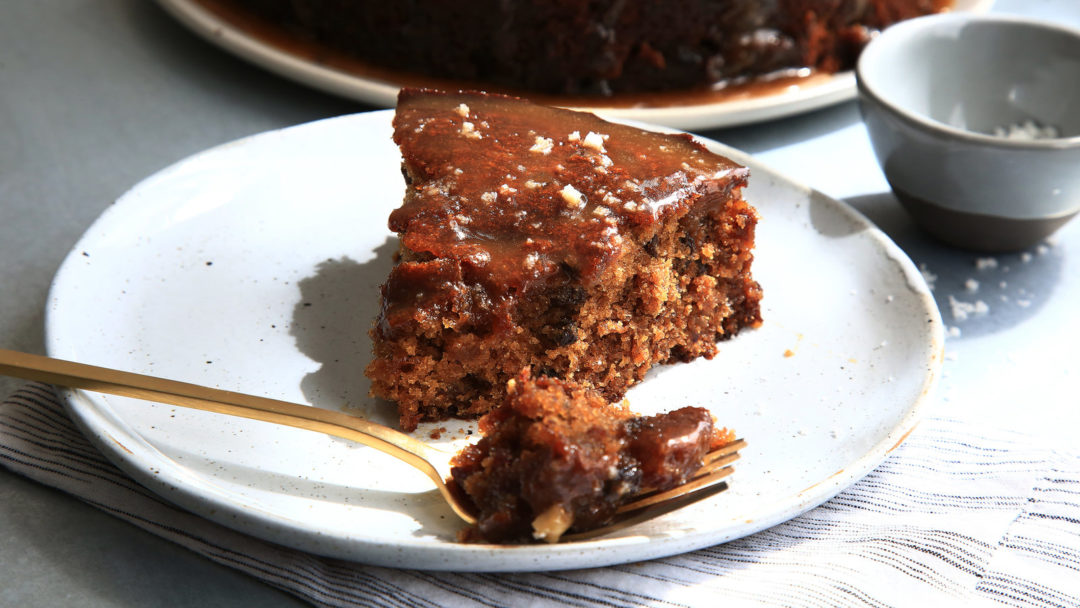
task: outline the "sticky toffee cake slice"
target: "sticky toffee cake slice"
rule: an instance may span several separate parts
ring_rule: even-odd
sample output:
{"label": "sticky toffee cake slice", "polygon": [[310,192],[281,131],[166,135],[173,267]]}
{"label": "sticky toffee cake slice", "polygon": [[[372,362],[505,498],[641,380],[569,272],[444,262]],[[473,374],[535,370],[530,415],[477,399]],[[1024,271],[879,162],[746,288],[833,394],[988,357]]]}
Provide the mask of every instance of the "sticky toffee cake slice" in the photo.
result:
{"label": "sticky toffee cake slice", "polygon": [[397,402],[402,429],[413,430],[420,421],[483,415],[502,400],[507,382],[522,370],[575,382],[615,402],[655,364],[714,356],[717,341],[759,324],[761,290],[750,274],[757,214],[741,195],[749,170],[708,150],[687,135],[659,134],[604,121],[591,114],[551,108],[504,96],[405,89],[401,92],[394,122],[394,140],[400,147],[407,186],[404,202],[389,218],[389,227],[400,236],[399,260],[382,288],[380,313],[372,330],[374,358],[367,370],[373,395]]}

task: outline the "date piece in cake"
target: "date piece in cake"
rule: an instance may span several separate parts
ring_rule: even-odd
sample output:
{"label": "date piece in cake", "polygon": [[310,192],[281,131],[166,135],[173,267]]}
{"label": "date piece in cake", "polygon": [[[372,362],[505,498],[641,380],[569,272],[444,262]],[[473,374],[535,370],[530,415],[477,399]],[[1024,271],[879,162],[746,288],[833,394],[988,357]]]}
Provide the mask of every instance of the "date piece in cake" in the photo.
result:
{"label": "date piece in cake", "polygon": [[506,383],[522,369],[578,383],[615,402],[655,364],[714,356],[717,341],[760,323],[760,289],[750,273],[757,215],[741,195],[749,170],[706,149],[687,135],[659,134],[603,121],[592,114],[545,107],[515,98],[480,94],[403,90],[393,124],[407,186],[403,205],[391,213],[388,226],[400,236],[400,258],[382,289],[381,310],[373,328],[374,359],[367,369],[373,395],[397,402],[402,429],[413,430],[419,421],[483,415],[503,399]]}
{"label": "date piece in cake", "polygon": [[668,413],[644,417],[636,416],[621,404],[610,405],[598,394],[545,376],[534,380],[524,373],[509,383],[505,403],[480,419],[481,439],[458,454],[453,461],[452,481],[475,504],[479,523],[462,534],[464,540],[500,542],[556,541],[565,531],[581,532],[607,524],[618,507],[643,488],[664,490],[685,482],[701,467],[704,454],[733,440],[733,434],[726,429],[715,429],[711,414],[703,408],[685,407]]}

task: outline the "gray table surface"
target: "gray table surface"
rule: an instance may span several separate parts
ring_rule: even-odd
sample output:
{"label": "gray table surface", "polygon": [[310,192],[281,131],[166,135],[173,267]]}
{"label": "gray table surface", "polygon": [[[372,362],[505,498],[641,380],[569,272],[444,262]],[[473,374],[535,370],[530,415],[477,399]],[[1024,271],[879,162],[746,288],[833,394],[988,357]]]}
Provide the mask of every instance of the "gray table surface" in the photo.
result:
{"label": "gray table surface", "polygon": [[[293,84],[243,62],[200,40],[146,0],[0,0],[0,347],[43,353],[43,308],[52,276],[71,246],[106,207],[140,179],[197,151],[253,133],[370,108]],[[1080,421],[1080,378],[1077,371],[1080,319],[1073,310],[1080,299],[1080,221],[1071,222],[1047,244],[1024,254],[994,256],[997,268],[978,270],[977,255],[940,246],[919,232],[895,202],[874,160],[854,102],[799,117],[703,134],[752,153],[795,178],[852,204],[881,226],[932,278],[946,324],[959,330],[947,342],[945,372],[936,413],[978,413],[991,422],[1012,425],[1029,434],[1032,441],[1068,441]],[[75,499],[0,469],[0,606],[167,606],[302,605],[299,601],[119,521]],[[1026,14],[1080,26],[1080,3],[1073,0],[997,0],[994,11]],[[961,322],[950,313],[949,296],[962,300],[983,299],[991,313]],[[22,382],[0,377],[0,398],[15,390]],[[977,296],[965,289],[967,279],[980,281]]]}

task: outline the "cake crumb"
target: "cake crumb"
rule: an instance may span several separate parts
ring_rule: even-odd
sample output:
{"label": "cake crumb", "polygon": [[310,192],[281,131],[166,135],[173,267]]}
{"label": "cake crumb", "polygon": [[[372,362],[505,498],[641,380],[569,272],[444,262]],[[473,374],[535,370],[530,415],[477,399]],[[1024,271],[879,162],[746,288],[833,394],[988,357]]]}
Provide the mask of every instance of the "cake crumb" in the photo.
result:
{"label": "cake crumb", "polygon": [[437,440],[441,438],[443,433],[447,432],[448,428],[444,426],[432,430],[429,434],[429,437],[432,439]]}
{"label": "cake crumb", "polygon": [[794,357],[795,353],[794,351],[790,349],[786,349],[783,354],[784,358],[789,358]]}

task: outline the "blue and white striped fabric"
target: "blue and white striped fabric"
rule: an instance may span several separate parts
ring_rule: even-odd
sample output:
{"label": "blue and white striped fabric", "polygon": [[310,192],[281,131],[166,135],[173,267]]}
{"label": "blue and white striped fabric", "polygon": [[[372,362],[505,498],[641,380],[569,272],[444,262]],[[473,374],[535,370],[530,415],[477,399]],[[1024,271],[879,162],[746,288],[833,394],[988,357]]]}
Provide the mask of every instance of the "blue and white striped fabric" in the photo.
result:
{"label": "blue and white striped fabric", "polygon": [[138,485],[100,455],[74,427],[50,387],[32,383],[0,404],[0,462],[13,471],[59,489],[219,563],[244,572],[320,606],[578,606],[589,607],[758,605],[811,606],[906,606],[971,605],[1080,606],[1080,454],[1070,446],[1040,446],[1015,433],[945,418],[928,418],[893,455],[875,471],[828,503],[784,524],[741,540],[675,557],[622,566],[550,573],[508,574],[459,574],[387,569],[324,558],[277,546],[224,528],[175,507]]}

